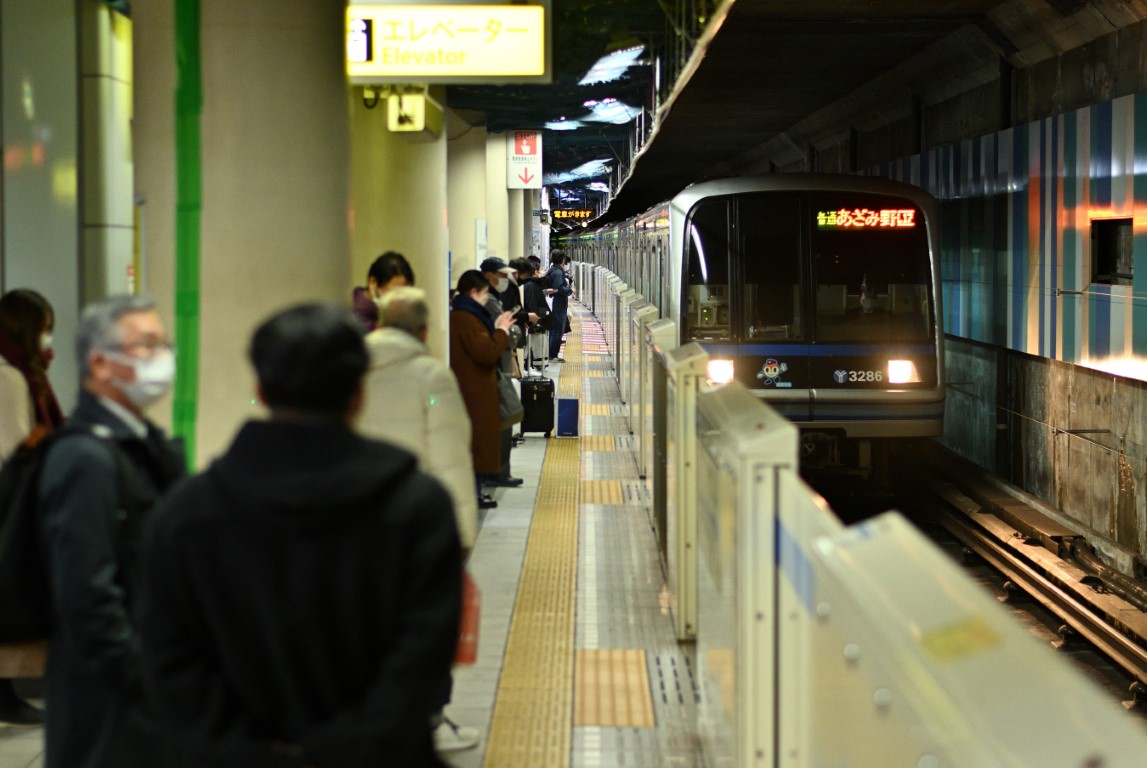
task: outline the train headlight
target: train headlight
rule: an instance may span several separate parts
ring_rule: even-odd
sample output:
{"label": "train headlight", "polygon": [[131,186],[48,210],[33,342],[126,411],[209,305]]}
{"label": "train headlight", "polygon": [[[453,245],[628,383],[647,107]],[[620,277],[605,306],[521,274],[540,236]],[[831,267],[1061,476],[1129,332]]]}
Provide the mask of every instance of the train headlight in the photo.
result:
{"label": "train headlight", "polygon": [[733,380],[735,372],[734,361],[731,359],[720,359],[719,358],[709,360],[707,366],[707,377],[710,384],[725,384]]}
{"label": "train headlight", "polygon": [[913,362],[909,360],[889,360],[887,371],[888,374],[887,379],[889,383],[894,384],[914,383],[920,381],[919,375]]}

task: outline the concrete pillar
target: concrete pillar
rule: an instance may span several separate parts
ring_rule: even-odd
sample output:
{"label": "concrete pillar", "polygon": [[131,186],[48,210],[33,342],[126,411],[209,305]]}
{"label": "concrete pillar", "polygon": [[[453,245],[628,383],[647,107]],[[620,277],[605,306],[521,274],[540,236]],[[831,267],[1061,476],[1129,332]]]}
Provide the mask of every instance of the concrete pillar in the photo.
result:
{"label": "concrete pillar", "polygon": [[[377,256],[388,250],[399,251],[410,261],[418,287],[426,291],[431,314],[428,346],[433,354],[446,359],[448,347],[447,309],[448,305],[447,182],[447,142],[445,134],[432,138],[388,131],[387,108],[385,97],[373,108],[368,108],[361,88],[343,88],[342,93],[349,93],[352,143],[351,180],[352,218],[352,278],[342,291],[342,300],[349,303],[352,285],[365,285],[368,268]],[[442,95],[435,100],[442,104]]]}
{"label": "concrete pillar", "polygon": [[503,257],[506,261],[526,255],[526,246],[528,242],[526,228],[529,220],[528,213],[524,207],[528,201],[527,190],[514,189],[508,191],[508,222],[509,238],[507,255]]}
{"label": "concrete pillar", "polygon": [[485,256],[487,229],[487,134],[485,128],[469,126],[457,117],[448,117],[447,125],[450,136],[448,143],[448,167],[449,247],[451,258],[451,286],[455,285],[460,274],[467,269],[474,268]]}
{"label": "concrete pillar", "polygon": [[[197,464],[201,465],[224,449],[244,420],[263,411],[254,402],[254,375],[245,357],[253,328],[272,312],[302,301],[338,301],[346,304],[350,281],[347,228],[349,143],[343,46],[345,3],[334,0],[249,0],[240,6],[221,0],[199,0],[202,92],[201,147],[200,283],[198,408],[195,435]],[[170,303],[173,289],[175,148],[172,125],[175,48],[170,3],[147,0],[132,4],[136,28],[136,184],[148,210],[143,248],[148,257],[146,289]]]}
{"label": "concrete pillar", "polygon": [[65,410],[74,404],[79,382],[73,354],[75,331],[82,299],[79,182],[80,132],[78,66],[77,3],[73,0],[0,0],[0,92],[3,96],[0,143],[3,154],[0,185],[0,289],[30,288],[43,294],[54,307],[56,318],[55,341],[58,353],[49,375]]}
{"label": "concrete pillar", "polygon": [[488,134],[486,144],[487,186],[486,201],[488,240],[488,255],[507,259],[510,247],[509,208],[509,191],[506,186],[506,169],[507,163],[506,134]]}

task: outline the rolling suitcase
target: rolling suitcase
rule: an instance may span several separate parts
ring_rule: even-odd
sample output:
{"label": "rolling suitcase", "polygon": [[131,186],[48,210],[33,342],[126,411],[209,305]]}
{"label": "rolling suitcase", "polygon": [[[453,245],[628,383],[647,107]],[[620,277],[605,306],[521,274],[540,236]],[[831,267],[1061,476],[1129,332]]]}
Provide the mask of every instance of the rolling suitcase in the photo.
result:
{"label": "rolling suitcase", "polygon": [[554,427],[554,397],[555,389],[553,380],[546,377],[527,377],[520,380],[521,396],[524,412],[521,428],[521,433],[534,432],[542,432],[548,438]]}

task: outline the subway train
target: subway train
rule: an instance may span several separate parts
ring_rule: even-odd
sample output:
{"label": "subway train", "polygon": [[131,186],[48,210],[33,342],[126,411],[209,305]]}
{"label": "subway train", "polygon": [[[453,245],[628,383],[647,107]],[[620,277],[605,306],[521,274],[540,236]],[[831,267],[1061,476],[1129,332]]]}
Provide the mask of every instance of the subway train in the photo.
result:
{"label": "subway train", "polygon": [[[675,321],[678,345],[698,341],[709,355],[708,380],[714,384],[737,379],[800,427],[803,471],[841,472],[871,479],[874,473],[887,474],[890,456],[914,439],[942,434],[945,394],[940,299],[940,233],[936,201],[921,188],[872,177],[817,174],[776,174],[695,183],[669,200],[632,219],[559,237],[582,284],[581,298],[597,316],[609,315],[620,280],[648,303],[650,316]],[[616,323],[609,343],[618,365],[641,340]]]}

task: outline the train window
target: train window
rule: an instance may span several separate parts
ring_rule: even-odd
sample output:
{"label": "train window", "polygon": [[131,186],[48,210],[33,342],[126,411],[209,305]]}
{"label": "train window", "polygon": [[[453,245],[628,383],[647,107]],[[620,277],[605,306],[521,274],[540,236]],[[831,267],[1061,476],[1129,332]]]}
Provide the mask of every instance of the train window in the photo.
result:
{"label": "train window", "polygon": [[810,224],[816,307],[816,340],[823,341],[912,341],[929,339],[932,335],[931,266],[926,223],[920,210],[907,200],[857,193],[827,192],[810,194]]}
{"label": "train window", "polygon": [[1132,264],[1133,220],[1129,218],[1123,219],[1097,219],[1091,221],[1091,245],[1092,283],[1112,285],[1132,285]]}
{"label": "train window", "polygon": [[684,339],[730,339],[729,294],[729,227],[727,203],[721,199],[711,199],[701,202],[691,213],[686,230],[687,279],[684,288]]}
{"label": "train window", "polygon": [[740,199],[738,218],[739,244],[743,266],[742,295],[740,300],[742,337],[748,340],[799,340],[803,338],[801,311],[802,282],[801,277],[802,252],[801,243],[801,198],[788,192],[747,194]]}

